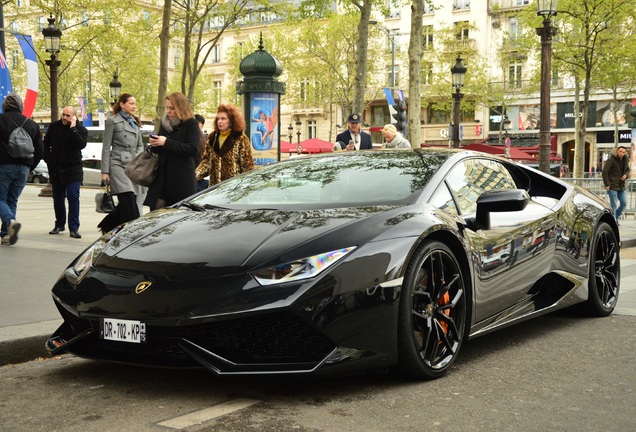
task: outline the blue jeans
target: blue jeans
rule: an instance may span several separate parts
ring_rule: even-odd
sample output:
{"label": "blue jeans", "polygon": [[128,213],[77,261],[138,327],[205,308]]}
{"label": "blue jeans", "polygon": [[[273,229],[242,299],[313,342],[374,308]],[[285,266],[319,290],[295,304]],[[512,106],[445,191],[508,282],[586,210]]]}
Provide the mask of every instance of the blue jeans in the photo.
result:
{"label": "blue jeans", "polygon": [[610,206],[614,211],[617,221],[620,217],[627,204],[627,199],[626,190],[618,191],[610,189],[608,192],[610,200]]}
{"label": "blue jeans", "polygon": [[66,212],[65,201],[68,200],[68,226],[70,231],[78,231],[80,224],[79,218],[80,208],[80,190],[81,182],[74,182],[63,185],[52,184],[55,218],[56,218],[55,227],[63,229],[66,223]]}
{"label": "blue jeans", "polygon": [[30,169],[28,166],[20,164],[0,164],[0,216],[1,220],[0,235],[4,236],[8,233],[7,229],[11,220],[16,218],[17,205],[19,197],[25,187]]}

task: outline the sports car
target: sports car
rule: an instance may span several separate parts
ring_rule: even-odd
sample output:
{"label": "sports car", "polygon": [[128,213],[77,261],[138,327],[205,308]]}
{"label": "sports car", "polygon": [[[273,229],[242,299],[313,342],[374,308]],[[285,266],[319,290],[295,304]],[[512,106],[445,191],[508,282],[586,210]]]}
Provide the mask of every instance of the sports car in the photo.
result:
{"label": "sports car", "polygon": [[52,296],[64,322],[46,343],[51,355],[67,352],[91,359],[164,367],[204,367],[217,374],[328,374],[375,369],[394,370],[413,379],[433,379],[445,374],[458,356],[465,340],[562,308],[577,307],[596,317],[612,313],[620,291],[619,231],[611,209],[592,193],[507,159],[459,149],[408,149],[344,152],[295,158],[244,173],[169,207],[149,213],[104,235],[72,262],[52,288]]}

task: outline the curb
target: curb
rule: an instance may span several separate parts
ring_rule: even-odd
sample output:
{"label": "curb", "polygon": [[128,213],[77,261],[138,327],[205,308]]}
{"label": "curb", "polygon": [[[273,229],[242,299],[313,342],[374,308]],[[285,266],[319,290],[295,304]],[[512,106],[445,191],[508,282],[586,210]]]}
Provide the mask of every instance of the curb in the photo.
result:
{"label": "curb", "polygon": [[0,367],[11,364],[21,363],[34,360],[38,358],[48,358],[50,357],[45,347],[45,343],[59,326],[63,323],[60,319],[29,324],[19,325],[10,327],[0,328]]}

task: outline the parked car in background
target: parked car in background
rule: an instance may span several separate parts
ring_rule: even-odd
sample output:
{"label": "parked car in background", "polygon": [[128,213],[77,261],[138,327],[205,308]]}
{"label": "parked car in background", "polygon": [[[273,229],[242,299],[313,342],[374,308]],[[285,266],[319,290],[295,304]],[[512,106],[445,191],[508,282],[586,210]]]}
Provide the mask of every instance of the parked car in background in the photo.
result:
{"label": "parked car in background", "polygon": [[96,158],[90,158],[88,159],[83,159],[82,163],[84,175],[83,186],[101,186],[101,160]]}
{"label": "parked car in background", "polygon": [[33,183],[38,184],[43,183],[47,183],[49,179],[49,174],[47,165],[42,159],[36,167],[36,168],[29,173],[27,180],[28,183]]}

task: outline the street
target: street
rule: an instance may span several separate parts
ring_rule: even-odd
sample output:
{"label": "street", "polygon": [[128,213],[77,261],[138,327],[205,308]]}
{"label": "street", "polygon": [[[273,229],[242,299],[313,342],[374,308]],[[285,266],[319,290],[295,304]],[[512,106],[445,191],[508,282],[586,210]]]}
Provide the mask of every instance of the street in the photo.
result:
{"label": "street", "polygon": [[636,365],[633,348],[636,344],[636,316],[618,315],[597,319],[583,318],[564,312],[533,320],[468,342],[448,375],[436,381],[411,382],[384,374],[344,377],[303,378],[293,377],[241,377],[219,378],[206,371],[180,371],[123,366],[81,359],[68,355],[0,368],[0,415],[3,431],[158,431],[162,430],[221,431],[415,431],[634,431],[636,427],[633,409],[636,404]]}

